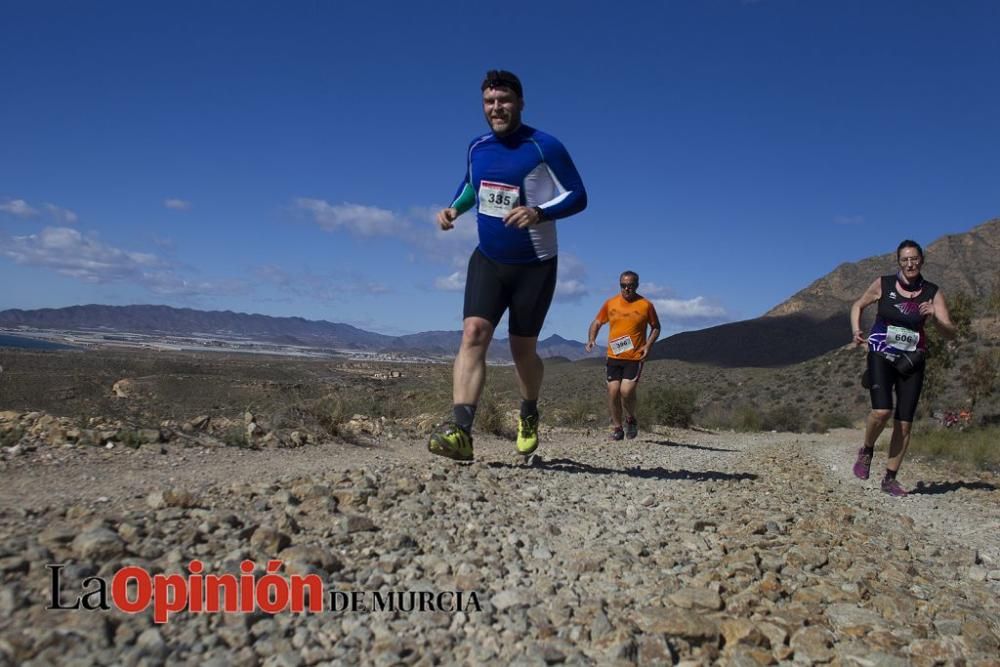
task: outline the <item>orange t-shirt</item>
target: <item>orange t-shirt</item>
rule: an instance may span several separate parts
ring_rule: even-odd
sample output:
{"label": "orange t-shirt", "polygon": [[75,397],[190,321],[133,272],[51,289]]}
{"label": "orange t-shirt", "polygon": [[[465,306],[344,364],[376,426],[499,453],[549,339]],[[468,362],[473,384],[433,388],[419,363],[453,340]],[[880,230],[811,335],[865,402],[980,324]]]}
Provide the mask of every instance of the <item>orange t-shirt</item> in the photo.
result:
{"label": "orange t-shirt", "polygon": [[619,294],[605,302],[596,317],[597,321],[603,324],[610,322],[609,342],[607,354],[609,358],[628,360],[639,360],[641,355],[640,350],[646,341],[647,326],[659,329],[660,325],[655,308],[651,302],[640,295],[631,303]]}

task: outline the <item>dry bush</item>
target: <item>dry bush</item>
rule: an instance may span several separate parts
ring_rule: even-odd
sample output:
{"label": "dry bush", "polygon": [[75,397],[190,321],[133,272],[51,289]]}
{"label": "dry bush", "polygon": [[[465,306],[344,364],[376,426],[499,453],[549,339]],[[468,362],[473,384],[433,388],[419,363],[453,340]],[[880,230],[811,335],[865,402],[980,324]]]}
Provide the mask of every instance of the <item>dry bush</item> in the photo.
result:
{"label": "dry bush", "polygon": [[606,402],[595,397],[575,397],[568,400],[554,411],[554,422],[562,426],[577,427],[584,427],[592,424],[595,420],[600,421],[599,415],[606,415],[607,411]]}
{"label": "dry bush", "polygon": [[509,420],[506,413],[502,408],[501,402],[494,390],[487,388],[483,392],[478,403],[475,420],[475,429],[479,431],[493,434],[499,436],[509,438],[517,437],[513,429],[513,425]]}
{"label": "dry bush", "polygon": [[223,441],[226,446],[244,449],[258,449],[259,447],[248,439],[246,429],[238,425],[230,428],[223,433]]}
{"label": "dry bush", "polygon": [[342,427],[355,415],[359,414],[371,417],[381,416],[385,414],[380,410],[378,402],[373,400],[374,396],[368,393],[352,391],[330,393],[315,401],[306,402],[298,414],[303,417],[303,424],[313,423],[332,436],[344,436]]}
{"label": "dry bush", "polygon": [[19,426],[13,426],[15,427],[0,431],[0,447],[11,447],[17,445],[20,441],[24,434],[24,430]]}
{"label": "dry bush", "polygon": [[820,424],[824,431],[837,428],[852,428],[854,424],[853,420],[842,412],[823,413],[820,418]]}
{"label": "dry bush", "polygon": [[645,421],[655,424],[684,428],[689,427],[692,423],[697,397],[694,391],[669,387],[657,387],[645,392],[640,392],[639,399],[639,413]]}
{"label": "dry bush", "polygon": [[727,404],[715,402],[704,407],[698,412],[698,423],[708,427],[723,430],[730,430],[746,432],[753,432],[762,430],[763,419],[757,408],[752,404],[739,403],[735,404]]}
{"label": "dry bush", "polygon": [[747,432],[754,432],[763,430],[764,419],[755,407],[751,406],[744,406],[739,409],[736,414],[736,430]]}
{"label": "dry bush", "polygon": [[762,424],[762,430],[771,431],[796,432],[803,432],[805,425],[805,419],[801,411],[797,406],[791,405],[783,405],[770,409],[765,413]]}
{"label": "dry bush", "polygon": [[935,428],[931,429],[920,428],[912,436],[908,452],[912,454],[953,461],[983,469],[1000,470],[1000,427],[988,426],[963,430]]}

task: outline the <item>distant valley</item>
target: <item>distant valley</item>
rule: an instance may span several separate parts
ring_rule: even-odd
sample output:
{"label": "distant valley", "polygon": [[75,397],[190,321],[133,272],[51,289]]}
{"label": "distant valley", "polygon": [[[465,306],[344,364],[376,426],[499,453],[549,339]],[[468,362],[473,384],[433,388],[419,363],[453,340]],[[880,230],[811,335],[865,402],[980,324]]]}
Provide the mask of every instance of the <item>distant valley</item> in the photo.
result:
{"label": "distant valley", "polygon": [[[367,331],[345,324],[294,317],[275,317],[226,311],[206,311],[157,305],[110,306],[106,305],[84,305],[53,309],[24,310],[14,309],[0,311],[0,326],[12,333],[25,329],[52,332],[78,332],[87,334],[85,341],[106,343],[127,342],[122,335],[134,334],[137,342],[158,340],[182,347],[183,338],[203,347],[211,346],[214,340],[230,349],[253,351],[275,351],[298,348],[385,355],[394,358],[415,358],[423,360],[451,360],[457,351],[461,340],[461,331],[432,331],[396,337]],[[582,343],[553,335],[539,342],[539,353],[544,358],[560,357],[572,360],[598,356],[599,352],[587,354]],[[510,353],[505,339],[498,339],[490,350],[490,360],[496,362],[510,361]]]}
{"label": "distant valley", "polygon": [[[388,336],[341,323],[220,311],[206,311],[157,305],[84,305],[53,309],[0,311],[0,327],[15,335],[23,328],[48,331],[85,331],[104,339],[117,334],[136,334],[144,337],[193,338],[202,347],[218,340],[230,348],[261,352],[295,349],[380,355],[393,358],[447,361],[454,357],[461,341],[461,331],[432,331],[402,336]],[[817,357],[850,342],[848,317],[850,305],[877,276],[893,271],[895,255],[891,252],[841,265],[758,318],[672,335],[656,343],[651,359],[669,359],[727,367],[784,367]],[[940,285],[946,295],[963,292],[975,298],[987,295],[1000,268],[1000,218],[990,220],[965,233],[944,236],[926,246],[925,276]],[[603,357],[603,348],[587,354],[583,343],[553,335],[539,342],[540,355],[546,358],[562,358],[572,361]],[[491,362],[510,362],[510,352],[505,340],[499,338],[490,349]]]}

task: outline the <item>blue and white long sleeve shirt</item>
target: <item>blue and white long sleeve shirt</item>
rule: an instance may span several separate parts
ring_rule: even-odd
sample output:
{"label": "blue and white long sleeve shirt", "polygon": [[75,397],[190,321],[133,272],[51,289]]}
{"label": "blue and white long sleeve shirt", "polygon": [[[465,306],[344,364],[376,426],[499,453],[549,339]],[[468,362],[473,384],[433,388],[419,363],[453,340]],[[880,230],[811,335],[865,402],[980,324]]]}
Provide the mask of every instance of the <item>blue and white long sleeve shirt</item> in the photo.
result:
{"label": "blue and white long sleeve shirt", "polygon": [[[469,146],[466,174],[451,205],[461,213],[476,207],[480,251],[493,260],[508,264],[536,263],[556,256],[558,251],[555,220],[573,215],[583,210],[587,204],[587,196],[582,180],[565,147],[552,136],[522,124],[516,131],[501,138],[491,132],[472,141]],[[541,207],[545,221],[524,229],[504,226],[503,217],[516,206]]]}

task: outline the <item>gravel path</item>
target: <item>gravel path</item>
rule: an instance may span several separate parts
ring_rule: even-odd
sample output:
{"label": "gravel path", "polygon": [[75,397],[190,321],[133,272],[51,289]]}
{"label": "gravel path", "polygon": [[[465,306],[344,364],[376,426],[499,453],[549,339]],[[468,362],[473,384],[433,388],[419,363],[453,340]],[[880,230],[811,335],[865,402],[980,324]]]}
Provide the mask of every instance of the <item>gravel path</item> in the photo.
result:
{"label": "gravel path", "polygon": [[[477,436],[475,463],[458,464],[427,455],[422,439],[391,439],[370,447],[331,444],[259,451],[162,445],[125,448],[42,447],[6,461],[0,473],[0,664],[189,664],[193,665],[432,664],[935,664],[1000,664],[1000,480],[988,474],[973,477],[915,462],[906,463],[900,480],[921,492],[897,500],[879,493],[875,479],[860,483],[849,472],[860,433],[844,430],[827,435],[743,434],[666,430],[620,443],[606,443],[603,433],[542,429],[543,445],[533,465],[524,465],[509,442]],[[283,560],[282,576],[317,574],[326,586],[322,613],[173,613],[167,623],[155,624],[152,612],[49,610],[52,580],[47,564],[67,564],[60,572],[64,606],[105,580],[130,563],[154,572],[187,574],[191,559],[201,560],[207,574],[238,573],[241,560],[253,560],[259,577],[268,559]],[[355,593],[367,609],[332,609],[329,592]],[[423,591],[435,609],[406,609],[405,596]],[[371,610],[393,591],[402,593],[394,610]]]}

